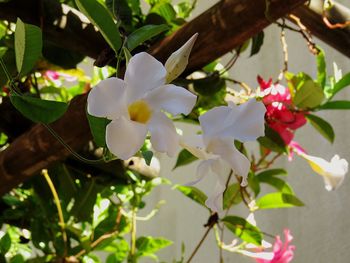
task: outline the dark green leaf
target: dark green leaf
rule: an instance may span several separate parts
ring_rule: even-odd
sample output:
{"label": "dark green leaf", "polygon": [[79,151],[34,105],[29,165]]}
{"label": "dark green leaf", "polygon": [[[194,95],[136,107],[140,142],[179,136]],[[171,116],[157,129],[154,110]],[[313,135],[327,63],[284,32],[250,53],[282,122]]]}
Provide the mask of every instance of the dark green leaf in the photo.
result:
{"label": "dark green leaf", "polygon": [[189,150],[183,149],[179,154],[175,165],[173,169],[177,168],[178,167],[186,165],[192,162],[197,160],[198,158],[188,151]]}
{"label": "dark green leaf", "polygon": [[181,192],[189,198],[203,206],[206,207],[205,204],[206,199],[207,201],[207,197],[202,191],[195,187],[189,186],[182,186],[178,185],[178,186],[174,187]]}
{"label": "dark green leaf", "polygon": [[345,88],[350,85],[350,73],[348,73],[342,77],[337,83],[335,83],[333,90],[333,92],[331,93],[333,93],[331,97],[332,97],[340,91],[344,89]]}
{"label": "dark green leaf", "polygon": [[283,208],[287,208],[297,206],[302,206],[304,205],[296,196],[291,194],[281,193],[277,192],[279,193],[271,193],[264,196],[259,199],[258,199],[256,204],[259,208],[260,209],[266,209]]}
{"label": "dark green leaf", "polygon": [[263,44],[264,38],[264,33],[262,30],[261,32],[254,36],[252,39],[251,51],[250,56],[252,56],[258,53],[260,50]]}
{"label": "dark green leaf", "polygon": [[142,151],[142,155],[147,165],[149,166],[152,160],[153,154],[153,152],[149,150],[145,151]]}
{"label": "dark green leaf", "polygon": [[138,238],[137,237],[136,244],[137,251],[136,253],[137,257],[144,256],[154,256],[156,255],[152,255],[159,250],[172,244],[173,242],[164,238],[147,236],[148,237],[143,236]]}
{"label": "dark green leaf", "polygon": [[255,196],[257,196],[260,192],[261,188],[260,190],[260,183],[258,179],[256,177],[254,173],[250,172],[248,175],[248,185],[253,191]]}
{"label": "dark green leaf", "polygon": [[117,19],[126,25],[131,25],[132,23],[132,10],[130,7],[128,3],[128,0],[105,0],[106,5],[110,11],[111,13],[115,15]]}
{"label": "dark green leaf", "polygon": [[88,221],[91,219],[93,212],[93,208],[95,204],[98,192],[99,192],[100,188],[95,182],[95,180],[91,180],[87,182],[86,182],[82,189],[79,189],[75,197],[75,200],[74,205],[71,211],[72,215],[74,215],[78,220],[83,221]]}
{"label": "dark green leaf", "polygon": [[21,254],[18,254],[16,255],[10,259],[9,263],[24,263],[25,261],[25,260]]}
{"label": "dark green leaf", "polygon": [[259,179],[260,180],[266,178],[267,178],[278,175],[285,176],[287,175],[287,171],[283,169],[269,169],[271,170],[266,170],[256,175]]}
{"label": "dark green leaf", "polygon": [[136,30],[128,36],[127,40],[126,45],[129,51],[131,51],[138,46],[144,42],[168,30],[169,30],[169,26],[164,24],[160,25],[146,25]]}
{"label": "dark green leaf", "polygon": [[46,43],[44,40],[43,52],[42,52],[44,57],[50,62],[63,68],[66,69],[76,68],[77,64],[81,62],[85,57],[85,56],[79,53],[59,47],[51,43],[46,41]]}
{"label": "dark green leaf", "polygon": [[2,254],[6,254],[9,250],[11,246],[11,239],[9,234],[8,233],[4,235],[0,240],[0,253]]}
{"label": "dark green leaf", "polygon": [[317,60],[317,81],[320,86],[324,89],[326,82],[327,73],[326,70],[326,64],[324,51],[319,47],[318,46],[319,51],[319,55],[318,53],[316,60]]}
{"label": "dark green leaf", "polygon": [[[8,49],[2,58],[5,64],[7,69],[12,77],[15,77],[18,73],[17,74],[16,62],[15,53],[13,49]],[[5,85],[8,81],[8,79],[2,67],[0,65],[0,86],[1,86]]]}
{"label": "dark green leaf", "polygon": [[222,220],[227,228],[235,234],[236,236],[249,243],[252,243],[257,245],[261,245],[262,239],[262,234],[259,228],[251,224],[243,218],[235,216],[227,216],[222,219]]}
{"label": "dark green leaf", "polygon": [[263,146],[266,148],[276,152],[282,153],[286,153],[287,151],[286,146],[283,140],[279,134],[274,130],[268,126],[266,124],[265,129],[265,136],[263,137],[258,138],[258,142]]}
{"label": "dark green leaf", "polygon": [[106,145],[106,127],[110,122],[111,121],[106,118],[102,118],[93,116],[87,113],[87,117],[91,131],[92,134],[95,142],[97,146],[101,147],[105,147]]}
{"label": "dark green leaf", "polygon": [[321,118],[315,115],[309,114],[305,115],[305,116],[314,128],[325,138],[332,143],[333,143],[335,136],[335,135],[334,131],[332,127],[328,122]]}
{"label": "dark green leaf", "polygon": [[223,209],[225,210],[235,204],[237,204],[241,202],[242,200],[240,192],[240,187],[238,183],[234,183],[234,184],[229,185],[225,192],[224,191],[223,204]]}
{"label": "dark green leaf", "polygon": [[350,101],[347,101],[342,100],[338,101],[331,101],[324,104],[319,107],[319,109],[324,110],[349,110],[350,108]]}
{"label": "dark green leaf", "polygon": [[38,98],[26,96],[20,96],[13,94],[10,97],[11,102],[17,110],[27,118],[34,122],[43,123],[47,124],[55,121],[61,117],[66,111],[68,107],[68,104],[62,102],[43,100]]}
{"label": "dark green leaf", "polygon": [[76,0],[76,3],[81,12],[85,14],[89,19],[99,30],[107,42],[113,50],[117,53],[117,52],[121,46],[121,39],[120,34],[118,28],[109,12],[99,1],[93,0]]}
{"label": "dark green leaf", "polygon": [[200,94],[200,95],[207,96],[211,96],[217,93],[221,90],[222,90],[226,87],[226,83],[224,79],[220,78],[219,74],[214,73],[214,74],[208,77],[201,79],[197,79],[193,80],[194,90]]}
{"label": "dark green leaf", "polygon": [[24,23],[18,18],[17,20],[15,34],[15,44],[16,64],[18,72],[22,76],[26,74],[34,67],[35,63],[41,55],[42,47],[42,36],[40,28],[36,26]]}

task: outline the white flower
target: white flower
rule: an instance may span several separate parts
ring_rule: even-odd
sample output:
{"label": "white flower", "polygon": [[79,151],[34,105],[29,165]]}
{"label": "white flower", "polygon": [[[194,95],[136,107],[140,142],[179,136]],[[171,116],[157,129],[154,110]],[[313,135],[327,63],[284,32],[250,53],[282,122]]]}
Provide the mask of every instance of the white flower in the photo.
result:
{"label": "white flower", "polygon": [[262,102],[258,102],[253,99],[239,106],[233,105],[216,107],[199,117],[200,122],[203,134],[190,138],[184,138],[181,145],[202,161],[197,168],[197,175],[198,179],[193,184],[201,180],[211,172],[218,177],[213,192],[206,201],[206,205],[214,211],[218,212],[222,210],[222,195],[225,189],[226,178],[223,172],[226,163],[232,169],[234,173],[242,177],[242,186],[246,185],[247,181],[247,176],[250,169],[250,162],[245,155],[235,148],[233,143],[235,138],[241,142],[252,141],[264,135],[264,116],[266,109]]}
{"label": "white flower", "polygon": [[121,159],[126,160],[135,154],[141,147],[147,135],[148,131],[151,133],[151,142],[154,149],[160,152],[165,152],[170,156],[174,156],[177,150],[179,139],[172,121],[162,112],[165,111],[175,115],[182,113],[186,114],[190,113],[196,102],[196,96],[185,89],[171,84],[165,84],[167,72],[163,65],[157,60],[149,54],[142,52],[131,58],[127,67],[124,80],[115,77],[103,80],[96,87],[92,89],[88,96],[87,110],[89,114],[99,117],[105,117],[112,121],[106,126],[106,143],[109,150]]}
{"label": "white flower", "polygon": [[198,36],[198,33],[195,33],[183,46],[173,53],[171,55],[168,59],[165,64],[165,67],[167,71],[166,81],[169,83],[176,78],[181,75],[181,74],[185,69],[188,63],[188,60],[193,46]]}
{"label": "white flower", "polygon": [[312,169],[317,173],[323,176],[325,184],[325,189],[329,191],[337,189],[342,183],[345,177],[345,175],[348,171],[348,162],[344,159],[340,159],[339,155],[334,155],[330,162],[327,161],[321,158],[305,154],[300,155],[305,158],[309,163]]}

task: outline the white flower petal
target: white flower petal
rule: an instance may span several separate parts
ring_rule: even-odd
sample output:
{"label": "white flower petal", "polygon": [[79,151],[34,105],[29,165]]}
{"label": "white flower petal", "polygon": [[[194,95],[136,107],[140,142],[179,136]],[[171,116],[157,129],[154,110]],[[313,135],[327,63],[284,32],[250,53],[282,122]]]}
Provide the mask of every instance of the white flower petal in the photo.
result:
{"label": "white flower petal", "polygon": [[231,108],[226,106],[220,106],[212,109],[207,112],[199,117],[199,121],[203,131],[203,135],[206,137],[213,137],[220,136],[220,132],[226,127],[231,124],[231,122],[228,118],[230,114],[231,110]]}
{"label": "white flower petal", "polygon": [[160,152],[165,152],[171,157],[175,156],[177,152],[179,145],[180,140],[173,123],[164,113],[160,112],[154,112],[152,117],[148,124],[149,130],[151,134],[151,142],[154,149]]}
{"label": "white flower petal", "polygon": [[115,119],[121,116],[127,116],[127,106],[126,108],[124,93],[125,95],[125,83],[123,80],[113,77],[101,81],[97,86],[92,89],[88,95],[87,104],[87,110],[89,114],[98,117],[105,117],[111,120]]}
{"label": "white flower petal", "polygon": [[[220,174],[216,174],[215,172],[215,174],[217,178],[216,185],[215,185],[213,193],[210,195],[209,196],[205,203],[207,207],[209,207],[212,211],[217,212],[219,213],[223,211],[223,194],[225,190],[226,186],[225,185],[225,181]],[[212,167],[214,164],[213,162]],[[212,169],[213,171],[213,166]]]}
{"label": "white flower petal", "polygon": [[230,113],[229,119],[231,122],[231,124],[226,126],[222,132],[222,136],[227,137],[233,137],[238,140],[242,142],[249,141],[254,141],[259,137],[264,135],[264,117],[266,109],[263,103],[259,102],[254,99],[252,99],[247,102],[238,106],[232,105],[230,108],[232,109]]}
{"label": "white flower petal", "polygon": [[238,175],[242,177],[242,186],[245,186],[247,183],[247,179],[248,173],[250,169],[250,162],[247,157],[237,150],[233,144],[232,139],[228,138],[221,139],[217,138],[219,139],[214,139],[210,141],[207,147],[208,151],[218,155],[224,160],[229,163],[232,170]]}
{"label": "white flower petal", "polygon": [[167,75],[166,79],[167,83],[169,83],[173,80],[177,78],[185,69],[188,63],[188,60],[193,46],[197,38],[198,34],[199,33],[195,33],[187,42],[176,51],[170,55],[165,64],[165,67],[167,71]]}
{"label": "white flower petal", "polygon": [[160,62],[150,55],[144,52],[142,52],[137,54],[131,58],[127,67],[124,80],[127,85],[127,98],[128,104],[136,100],[143,98],[147,92],[155,88],[159,87],[165,83],[166,71],[164,67]]}
{"label": "white flower petal", "polygon": [[301,154],[300,156],[304,157],[309,163],[312,169],[317,173],[323,176],[325,184],[325,189],[329,191],[337,189],[342,183],[345,177],[345,175],[348,171],[348,162],[344,159],[340,159],[338,155],[336,155],[331,159],[331,163],[321,158],[305,154]]}
{"label": "white flower petal", "polygon": [[141,147],[143,144],[147,134],[147,126],[143,124],[132,121],[123,117],[120,117],[107,125],[106,130],[106,143],[109,150],[120,159],[126,160],[133,156]]}
{"label": "white flower petal", "polygon": [[207,176],[209,174],[211,165],[212,164],[212,160],[205,160],[201,162],[200,163],[197,167],[196,174],[197,179],[194,181],[187,183],[186,186],[191,186],[196,184],[203,180],[203,178]]}
{"label": "white flower petal", "polygon": [[189,114],[195,105],[197,96],[185,89],[181,87],[170,84],[151,90],[153,91],[149,92],[145,98],[146,101],[148,101],[152,108],[156,110],[164,110],[172,114],[172,115],[176,115],[181,113],[185,114]]}
{"label": "white flower petal", "polygon": [[180,145],[191,153],[198,158],[204,160],[212,159],[216,159],[220,157],[219,156],[208,153],[205,148],[206,147],[203,141],[203,139],[202,135],[197,134],[193,134],[195,135],[181,137],[180,144]]}

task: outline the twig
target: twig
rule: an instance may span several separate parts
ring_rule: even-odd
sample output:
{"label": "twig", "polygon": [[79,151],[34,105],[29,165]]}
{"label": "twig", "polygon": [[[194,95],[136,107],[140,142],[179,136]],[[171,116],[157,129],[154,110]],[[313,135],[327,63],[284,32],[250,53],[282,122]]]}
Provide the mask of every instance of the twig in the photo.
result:
{"label": "twig", "polygon": [[208,235],[211,229],[217,224],[218,220],[218,215],[216,212],[209,217],[208,222],[203,226],[208,227],[206,231],[201,239],[197,245],[189,258],[186,262],[186,263],[190,263],[193,258],[196,254],[199,249]]}
{"label": "twig", "polygon": [[48,185],[52,193],[54,200],[58,213],[59,220],[59,224],[61,228],[62,233],[62,237],[64,244],[64,258],[67,254],[67,235],[65,229],[65,224],[62,209],[58,195],[54,185],[46,169],[42,169],[42,174],[47,182]]}
{"label": "twig", "polygon": [[282,46],[282,48],[284,59],[284,64],[283,68],[280,73],[278,77],[278,81],[280,81],[282,80],[284,75],[288,70],[288,48],[285,35],[285,23],[286,25],[284,18],[282,24],[282,25],[280,38]]}

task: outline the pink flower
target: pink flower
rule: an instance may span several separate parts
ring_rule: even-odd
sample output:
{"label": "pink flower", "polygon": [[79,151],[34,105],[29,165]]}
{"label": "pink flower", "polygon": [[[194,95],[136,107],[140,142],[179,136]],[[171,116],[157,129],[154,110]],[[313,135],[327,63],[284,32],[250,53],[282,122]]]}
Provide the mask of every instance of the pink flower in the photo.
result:
{"label": "pink flower", "polygon": [[285,241],[284,245],[280,237],[281,236],[276,236],[274,245],[273,246],[273,251],[274,255],[272,259],[269,260],[260,258],[256,258],[256,262],[261,263],[288,263],[292,261],[294,254],[295,246],[289,244],[292,240],[293,238],[291,234],[289,229],[285,229],[284,232],[285,237]]}
{"label": "pink flower", "polygon": [[258,82],[261,88],[265,95],[262,100],[265,105],[267,110],[266,115],[266,121],[269,126],[280,134],[286,145],[288,145],[292,140],[294,136],[294,131],[299,128],[303,126],[306,122],[305,113],[296,111],[294,107],[289,89],[279,84],[273,84],[271,79],[267,82],[263,80],[259,75],[258,78]]}

